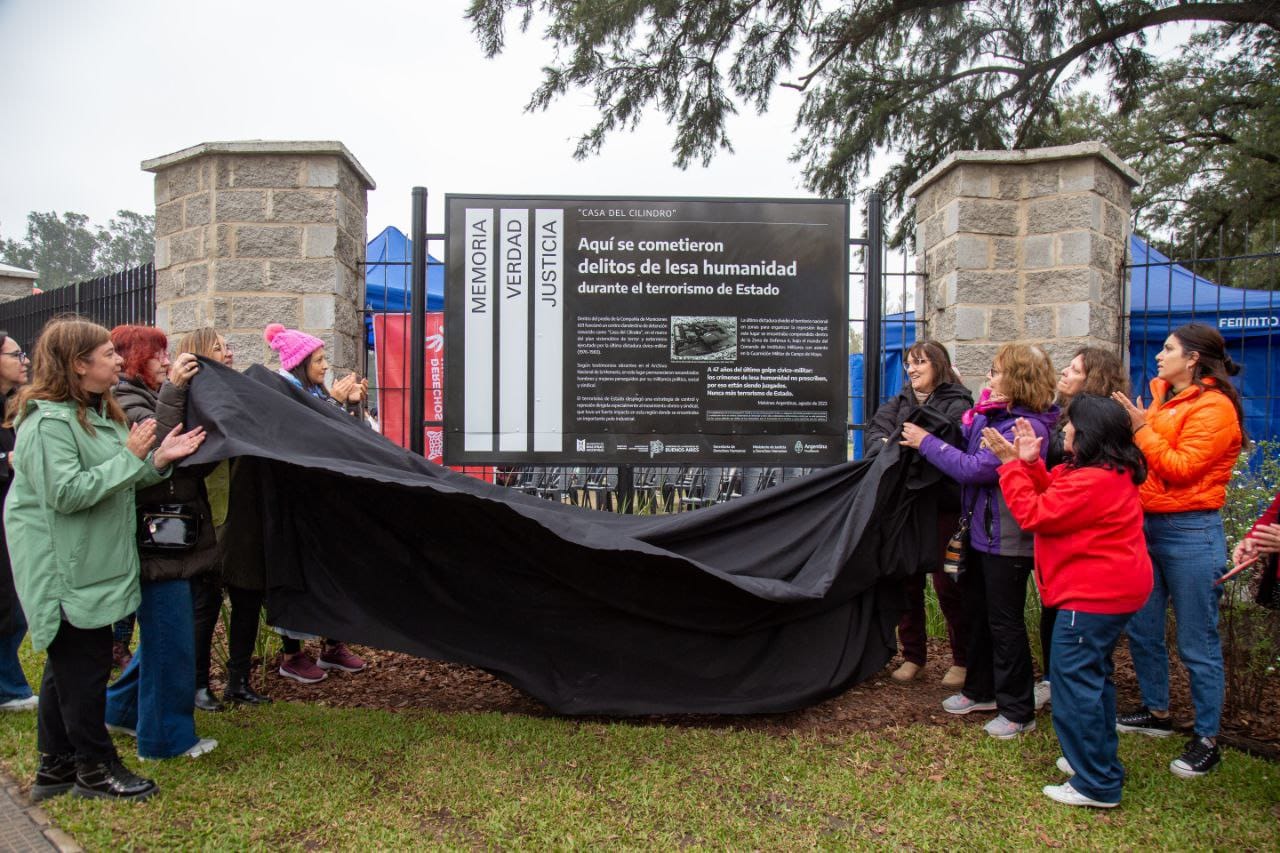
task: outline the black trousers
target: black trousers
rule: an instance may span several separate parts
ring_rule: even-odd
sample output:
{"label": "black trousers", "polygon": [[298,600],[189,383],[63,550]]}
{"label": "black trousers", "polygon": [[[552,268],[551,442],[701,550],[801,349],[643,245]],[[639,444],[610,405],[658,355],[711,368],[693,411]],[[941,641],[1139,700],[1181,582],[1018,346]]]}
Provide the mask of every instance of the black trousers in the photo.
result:
{"label": "black trousers", "polygon": [[253,653],[259,630],[259,621],[264,599],[264,592],[229,585],[227,589],[231,604],[230,621],[228,632],[228,674],[233,673],[247,675],[251,666]]}
{"label": "black trousers", "polygon": [[90,765],[118,758],[116,750],[105,728],[106,690],[112,664],[113,629],[111,625],[90,629],[77,628],[64,620],[49,648],[41,686],[38,713],[38,748],[41,753],[53,755],[74,754],[79,765]]}
{"label": "black trousers", "polygon": [[1040,622],[1040,634],[1042,654],[1042,663],[1043,679],[1050,680],[1050,664],[1052,644],[1052,639],[1058,611],[1056,607],[1042,606]]}
{"label": "black trousers", "polygon": [[217,573],[208,573],[190,579],[193,615],[195,661],[195,685],[197,689],[208,688],[212,651],[212,638],[221,610],[223,599],[221,580]]}
{"label": "black trousers", "polygon": [[999,712],[1010,721],[1024,724],[1034,719],[1033,666],[1024,614],[1028,580],[1033,564],[1033,557],[1007,557],[973,550],[967,568],[960,581],[971,630],[964,695],[975,701],[995,701]]}

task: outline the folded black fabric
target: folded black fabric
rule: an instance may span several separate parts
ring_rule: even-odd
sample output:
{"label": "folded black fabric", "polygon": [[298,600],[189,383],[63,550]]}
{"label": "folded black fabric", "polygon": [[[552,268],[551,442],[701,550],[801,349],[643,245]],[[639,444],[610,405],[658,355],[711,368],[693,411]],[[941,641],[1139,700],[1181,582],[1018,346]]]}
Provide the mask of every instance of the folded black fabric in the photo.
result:
{"label": "folded black fabric", "polygon": [[187,424],[205,426],[209,438],[187,465],[235,458],[226,571],[242,585],[265,587],[271,624],[352,642],[482,667],[565,714],[771,713],[801,707],[835,694],[879,671],[895,652],[895,629],[901,606],[900,580],[919,563],[918,538],[910,528],[912,489],[895,444],[870,461],[839,465],[723,505],[675,515],[631,516],[589,511],[509,491],[451,471],[407,452],[259,365],[240,374],[204,359],[188,398]]}

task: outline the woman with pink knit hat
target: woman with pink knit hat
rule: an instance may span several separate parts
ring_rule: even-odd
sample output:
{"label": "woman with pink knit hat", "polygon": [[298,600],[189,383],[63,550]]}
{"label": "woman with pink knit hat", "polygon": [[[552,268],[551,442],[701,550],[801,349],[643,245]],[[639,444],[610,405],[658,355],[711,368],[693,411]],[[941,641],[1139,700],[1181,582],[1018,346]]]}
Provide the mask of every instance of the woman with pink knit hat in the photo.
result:
{"label": "woman with pink knit hat", "polygon": [[288,329],[281,324],[272,323],[264,331],[264,338],[271,347],[279,353],[281,364],[279,374],[313,396],[341,406],[357,404],[367,396],[368,380],[358,380],[354,372],[335,382],[331,390],[324,386],[325,374],[329,369],[324,342],[320,339],[299,330]]}
{"label": "woman with pink knit hat", "polygon": [[[324,386],[325,375],[329,368],[323,341],[300,330],[289,329],[281,324],[273,323],[264,328],[264,339],[280,356],[281,367],[278,373],[288,381],[315,397],[340,407],[357,404],[367,396],[367,380],[357,380],[355,374],[350,374],[335,382],[331,390]],[[315,683],[325,679],[328,669],[338,669],[347,672],[359,672],[366,668],[366,662],[349,650],[345,643],[325,638],[319,661],[313,661],[303,649],[303,641],[317,638],[313,635],[275,628],[283,637],[283,657],[278,671],[280,675],[302,683]]]}

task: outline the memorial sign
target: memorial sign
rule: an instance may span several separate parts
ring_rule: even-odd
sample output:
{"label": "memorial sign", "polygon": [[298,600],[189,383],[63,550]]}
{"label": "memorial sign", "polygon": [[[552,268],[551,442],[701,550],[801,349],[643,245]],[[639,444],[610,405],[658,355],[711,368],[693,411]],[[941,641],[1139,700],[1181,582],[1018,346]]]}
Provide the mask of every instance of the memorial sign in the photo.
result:
{"label": "memorial sign", "polygon": [[445,459],[448,463],[667,464],[724,462],[808,465],[845,461],[847,453],[848,204],[842,201],[447,196]]}

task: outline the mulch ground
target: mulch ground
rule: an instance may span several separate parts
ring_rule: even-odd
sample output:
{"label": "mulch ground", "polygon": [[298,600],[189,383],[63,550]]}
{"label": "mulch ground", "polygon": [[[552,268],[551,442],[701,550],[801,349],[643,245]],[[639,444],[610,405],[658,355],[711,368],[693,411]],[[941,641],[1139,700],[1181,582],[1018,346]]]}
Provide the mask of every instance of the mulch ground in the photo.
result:
{"label": "mulch ground", "polygon": [[[334,672],[323,682],[307,686],[279,676],[273,666],[263,680],[261,668],[255,671],[255,683],[274,699],[330,706],[389,709],[428,709],[448,713],[490,712],[545,717],[555,716],[544,704],[479,669],[358,647],[354,648],[370,663],[367,671],[356,674]],[[690,727],[730,727],[784,735],[798,733],[831,736],[916,724],[939,726],[974,725],[973,721],[944,713],[939,704],[951,692],[939,683],[950,663],[944,641],[930,641],[930,661],[918,679],[905,685],[894,681],[888,674],[902,662],[896,658],[877,676],[815,706],[787,713],[756,715],[671,715],[631,718],[633,722]],[[1223,742],[1273,760],[1280,760],[1280,679],[1272,678],[1259,707],[1224,717]],[[1171,669],[1172,709],[1176,728],[1190,733],[1193,718],[1186,672],[1175,662]],[[1141,704],[1130,658],[1122,640],[1115,659],[1118,705],[1122,710]]]}

